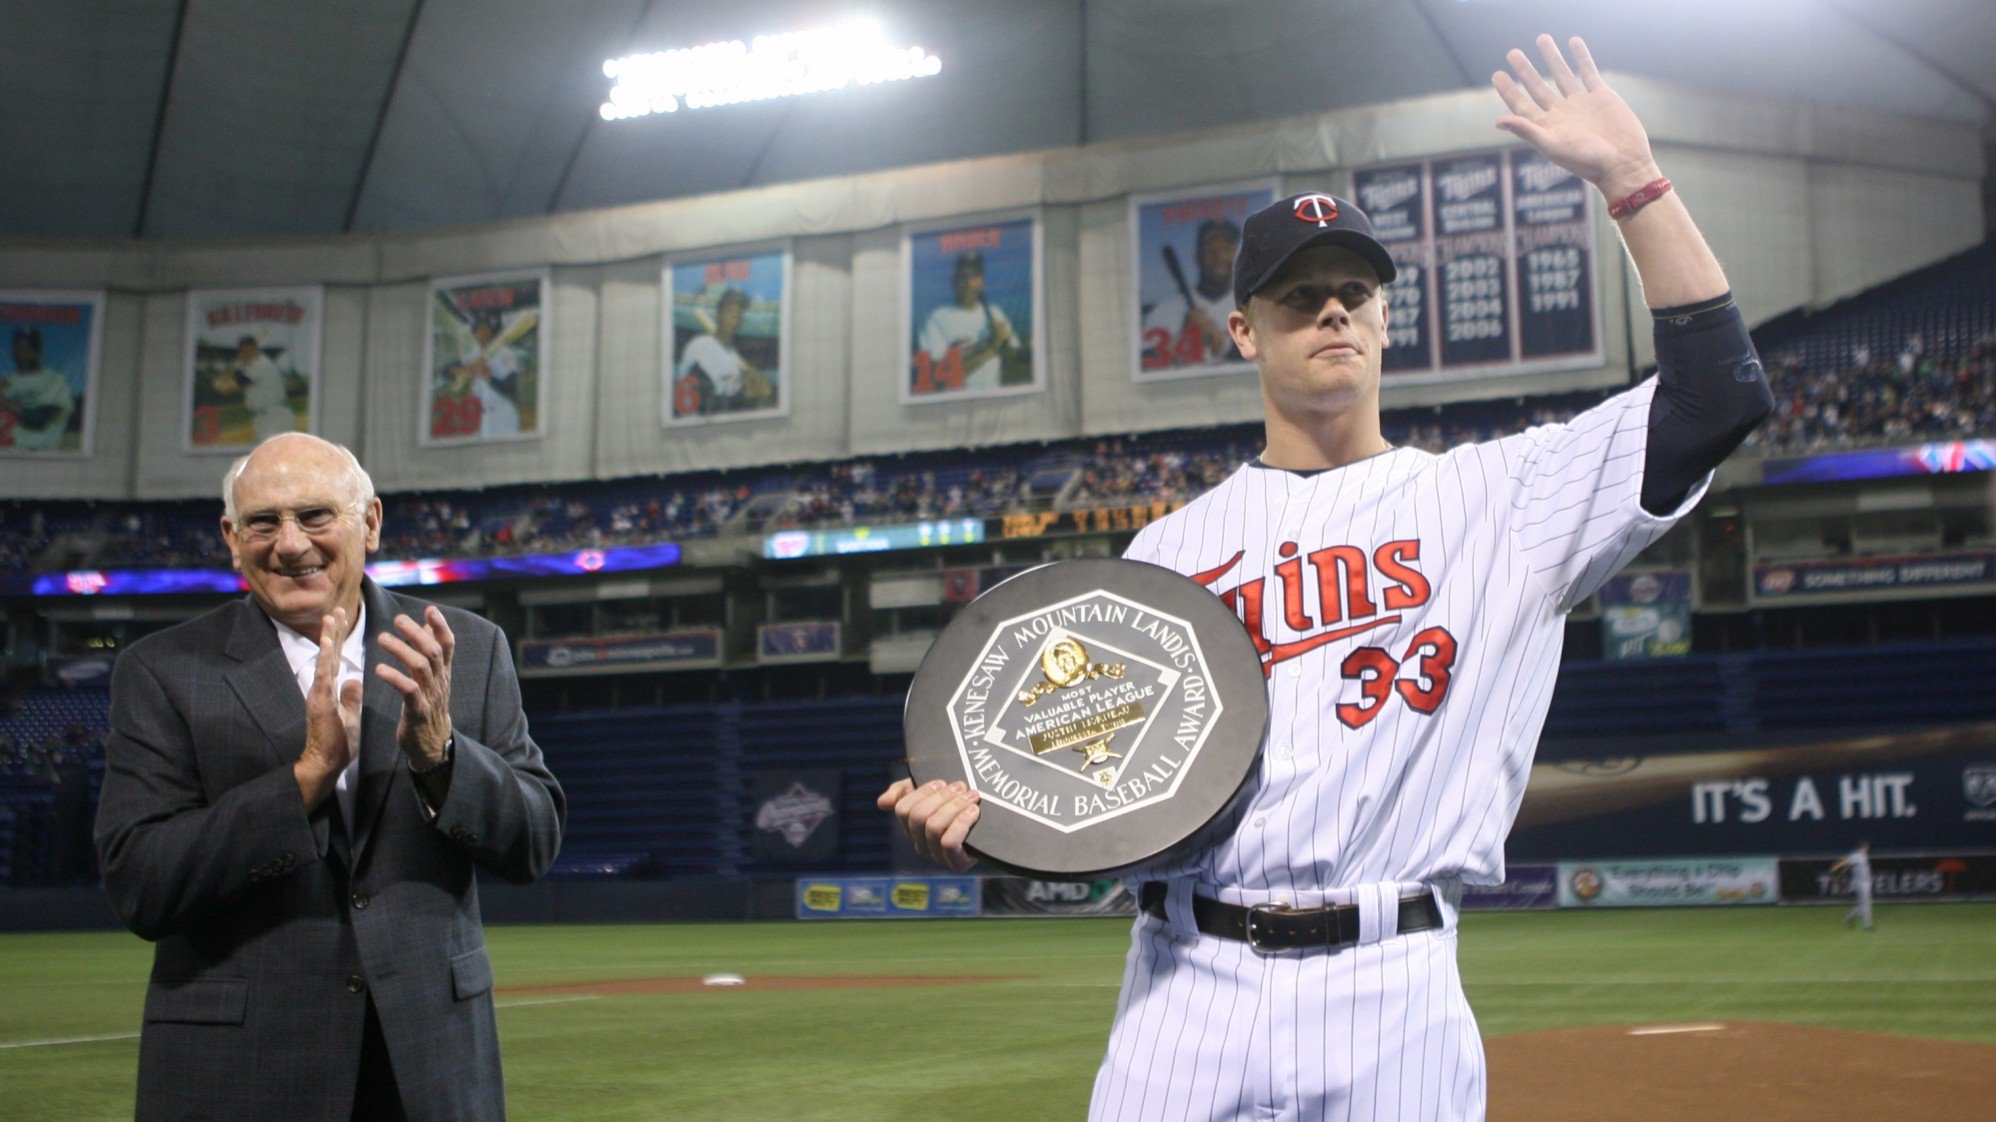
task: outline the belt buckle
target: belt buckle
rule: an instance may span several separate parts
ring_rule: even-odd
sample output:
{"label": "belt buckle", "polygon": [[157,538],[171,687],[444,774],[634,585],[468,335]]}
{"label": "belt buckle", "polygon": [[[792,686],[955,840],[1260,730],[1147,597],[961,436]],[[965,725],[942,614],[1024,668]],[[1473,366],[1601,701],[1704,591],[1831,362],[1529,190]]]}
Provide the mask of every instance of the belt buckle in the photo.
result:
{"label": "belt buckle", "polygon": [[1257,916],[1265,914],[1271,915],[1280,914],[1288,910],[1286,905],[1271,903],[1260,903],[1249,906],[1246,922],[1246,930],[1247,942],[1252,949],[1263,954],[1288,948],[1266,945],[1261,942],[1257,931],[1256,922]]}

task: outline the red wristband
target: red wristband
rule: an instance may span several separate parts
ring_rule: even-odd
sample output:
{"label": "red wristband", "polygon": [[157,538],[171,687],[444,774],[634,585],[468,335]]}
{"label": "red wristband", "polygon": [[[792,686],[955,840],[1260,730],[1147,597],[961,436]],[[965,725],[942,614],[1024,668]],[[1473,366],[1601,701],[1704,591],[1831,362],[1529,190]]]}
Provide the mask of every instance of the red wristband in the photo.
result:
{"label": "red wristband", "polygon": [[1661,197],[1672,189],[1671,181],[1664,177],[1660,177],[1622,198],[1609,202],[1608,213],[1611,219],[1619,220],[1628,217],[1649,203]]}

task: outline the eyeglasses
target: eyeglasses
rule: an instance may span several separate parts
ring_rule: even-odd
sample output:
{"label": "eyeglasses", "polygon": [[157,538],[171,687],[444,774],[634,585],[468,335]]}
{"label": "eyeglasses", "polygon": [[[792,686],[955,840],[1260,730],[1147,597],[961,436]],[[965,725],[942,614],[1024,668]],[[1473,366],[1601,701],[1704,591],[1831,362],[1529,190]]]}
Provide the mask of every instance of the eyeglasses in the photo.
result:
{"label": "eyeglasses", "polygon": [[246,516],[238,523],[237,532],[241,537],[254,542],[267,542],[275,539],[280,533],[285,520],[294,521],[301,531],[308,535],[324,532],[334,526],[347,511],[325,507],[317,507],[294,512],[258,512]]}

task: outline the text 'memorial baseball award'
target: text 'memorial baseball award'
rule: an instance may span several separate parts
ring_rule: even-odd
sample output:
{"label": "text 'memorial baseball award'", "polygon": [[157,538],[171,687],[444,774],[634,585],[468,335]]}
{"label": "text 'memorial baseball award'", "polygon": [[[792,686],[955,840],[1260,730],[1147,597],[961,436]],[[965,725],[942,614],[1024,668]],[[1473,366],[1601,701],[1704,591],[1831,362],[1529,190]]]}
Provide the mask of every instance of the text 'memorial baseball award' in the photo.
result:
{"label": "text 'memorial baseball award'", "polygon": [[1122,560],[1088,559],[1041,566],[1002,583],[964,609],[932,646],[911,687],[905,720],[910,771],[915,782],[961,780],[978,792],[984,812],[967,839],[968,848],[998,865],[1047,877],[1087,877],[1129,868],[1166,852],[1227,811],[1255,765],[1268,715],[1264,679],[1253,645],[1235,615],[1204,587],[1161,567]]}

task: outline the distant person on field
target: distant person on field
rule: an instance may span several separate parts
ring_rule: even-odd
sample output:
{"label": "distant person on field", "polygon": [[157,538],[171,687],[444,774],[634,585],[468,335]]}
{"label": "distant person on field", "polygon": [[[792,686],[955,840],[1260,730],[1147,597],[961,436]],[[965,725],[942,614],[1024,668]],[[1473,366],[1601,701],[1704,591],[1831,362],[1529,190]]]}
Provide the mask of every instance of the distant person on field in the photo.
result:
{"label": "distant person on field", "polygon": [[1868,850],[1868,840],[1861,840],[1855,849],[1830,867],[1832,873],[1847,869],[1856,901],[1855,906],[1843,917],[1846,928],[1855,920],[1861,921],[1863,930],[1873,930],[1872,904],[1873,892],[1872,872]]}

